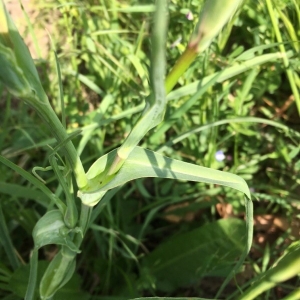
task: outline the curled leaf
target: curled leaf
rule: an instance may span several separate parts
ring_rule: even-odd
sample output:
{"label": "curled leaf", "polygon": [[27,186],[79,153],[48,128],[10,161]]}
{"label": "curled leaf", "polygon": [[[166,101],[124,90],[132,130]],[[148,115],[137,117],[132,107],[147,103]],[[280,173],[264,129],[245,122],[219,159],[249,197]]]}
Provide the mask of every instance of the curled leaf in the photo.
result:
{"label": "curled leaf", "polygon": [[38,249],[46,245],[53,244],[57,244],[67,246],[71,250],[77,253],[81,252],[80,251],[73,242],[69,234],[71,232],[75,232],[79,233],[80,231],[77,227],[73,230],[68,228],[65,224],[62,213],[58,210],[53,210],[46,213],[37,223],[34,228],[32,233],[34,241],[35,247]]}
{"label": "curled leaf", "polygon": [[87,189],[79,191],[78,195],[85,205],[93,206],[97,204],[106,191],[126,183],[127,182],[135,179],[149,177],[154,177],[176,179],[224,185],[233,188],[242,192],[250,199],[250,195],[248,187],[244,179],[234,174],[224,172],[184,162],[172,159],[155,152],[139,147],[135,147],[117,174],[109,177],[104,177],[106,167],[109,167],[110,163],[115,156],[116,149],[98,159],[90,168],[87,174],[89,182]]}

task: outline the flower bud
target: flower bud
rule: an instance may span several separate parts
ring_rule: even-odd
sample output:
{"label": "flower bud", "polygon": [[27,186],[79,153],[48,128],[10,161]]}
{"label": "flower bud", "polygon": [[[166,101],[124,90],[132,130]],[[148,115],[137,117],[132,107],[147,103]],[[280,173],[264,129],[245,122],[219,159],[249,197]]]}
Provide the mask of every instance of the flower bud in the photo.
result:
{"label": "flower bud", "polygon": [[200,14],[198,23],[189,43],[189,48],[194,48],[198,52],[202,52],[211,44],[212,40],[216,37],[223,27],[234,14],[237,8],[243,0],[206,0],[203,8]]}

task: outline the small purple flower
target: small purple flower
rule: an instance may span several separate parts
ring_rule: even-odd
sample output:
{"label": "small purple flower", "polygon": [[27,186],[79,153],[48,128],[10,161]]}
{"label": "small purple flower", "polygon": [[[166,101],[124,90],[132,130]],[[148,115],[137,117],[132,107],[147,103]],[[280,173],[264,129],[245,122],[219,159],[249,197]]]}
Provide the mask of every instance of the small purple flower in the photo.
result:
{"label": "small purple flower", "polygon": [[191,11],[190,11],[186,14],[186,18],[190,21],[194,20],[193,19],[193,15]]}
{"label": "small purple flower", "polygon": [[222,150],[218,150],[215,154],[215,159],[220,162],[224,160],[226,158],[223,151]]}
{"label": "small purple flower", "polygon": [[227,155],[226,158],[227,161],[232,161],[233,159],[234,158],[230,155]]}

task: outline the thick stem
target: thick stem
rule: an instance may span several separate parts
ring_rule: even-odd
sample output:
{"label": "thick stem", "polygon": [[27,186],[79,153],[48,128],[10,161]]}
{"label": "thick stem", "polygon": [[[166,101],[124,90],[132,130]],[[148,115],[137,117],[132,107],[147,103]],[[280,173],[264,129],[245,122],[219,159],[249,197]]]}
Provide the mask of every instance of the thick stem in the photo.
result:
{"label": "thick stem", "polygon": [[79,222],[79,226],[82,230],[82,236],[79,234],[76,235],[75,238],[74,242],[77,247],[79,248],[81,244],[88,227],[90,220],[93,207],[88,206],[82,203],[81,206],[80,218]]}

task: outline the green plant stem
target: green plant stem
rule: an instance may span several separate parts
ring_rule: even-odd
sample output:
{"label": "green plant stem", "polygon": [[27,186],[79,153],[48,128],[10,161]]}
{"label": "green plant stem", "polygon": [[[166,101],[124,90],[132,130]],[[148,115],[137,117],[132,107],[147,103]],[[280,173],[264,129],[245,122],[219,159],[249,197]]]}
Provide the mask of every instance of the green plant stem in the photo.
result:
{"label": "green plant stem", "polygon": [[[51,132],[55,137],[59,144],[64,141],[68,138],[68,134],[55,113],[48,101],[40,101],[34,97],[30,99],[26,99],[28,104],[36,110],[48,126]],[[63,146],[64,152],[69,162],[71,167],[74,172],[77,184],[80,189],[86,186],[88,182],[85,173],[83,166],[75,148],[72,142],[68,140]]]}
{"label": "green plant stem", "polygon": [[93,208],[94,207],[88,206],[82,203],[81,206],[80,217],[79,221],[79,225],[82,230],[82,235],[78,234],[75,237],[74,244],[79,248],[86,232],[88,228],[92,212]]}
{"label": "green plant stem", "polygon": [[289,300],[300,299],[300,288],[297,289],[293,291],[288,295],[281,299],[284,300]]}
{"label": "green plant stem", "polygon": [[30,262],[30,273],[28,285],[25,297],[25,300],[33,300],[34,298],[35,291],[37,279],[38,267],[38,249],[34,249],[31,255]]}
{"label": "green plant stem", "polygon": [[65,194],[67,206],[66,211],[64,215],[64,221],[68,228],[75,228],[76,225],[78,220],[78,213],[74,199],[69,189],[70,187],[65,181],[64,177],[61,173],[57,164],[56,159],[54,155],[51,155],[49,160],[55,174]]}
{"label": "green plant stem", "polygon": [[191,47],[187,46],[187,47],[183,53],[177,61],[165,80],[165,84],[166,94],[168,94],[174,87],[178,81],[179,79],[189,67],[193,61],[194,61],[197,56],[198,53],[195,47]]}

